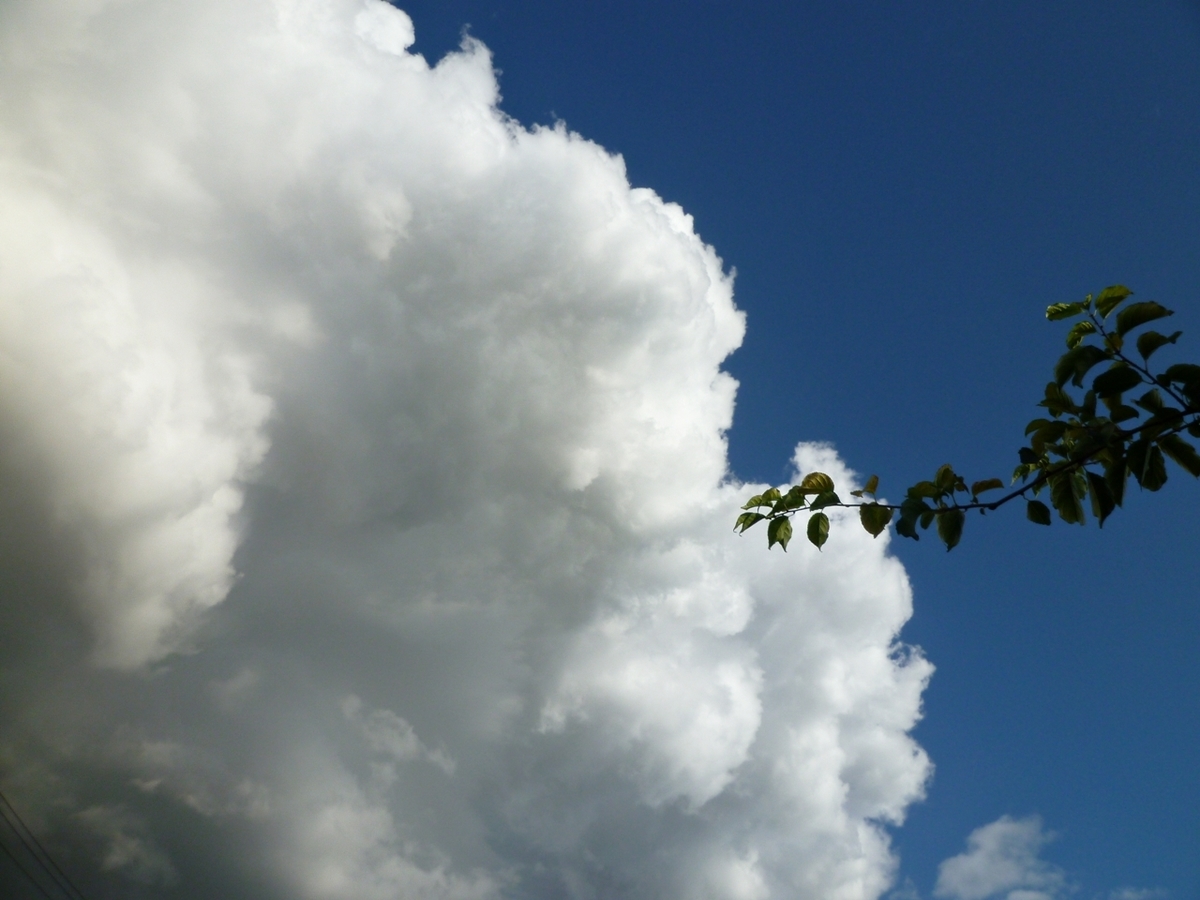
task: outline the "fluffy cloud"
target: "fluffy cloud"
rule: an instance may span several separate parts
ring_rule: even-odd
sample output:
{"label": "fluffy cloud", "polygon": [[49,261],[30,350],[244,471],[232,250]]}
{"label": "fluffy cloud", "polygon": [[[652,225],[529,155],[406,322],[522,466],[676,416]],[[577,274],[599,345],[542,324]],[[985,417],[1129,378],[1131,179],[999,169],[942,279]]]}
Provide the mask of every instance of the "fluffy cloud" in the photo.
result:
{"label": "fluffy cloud", "polygon": [[[930,764],[910,737],[931,665],[896,640],[912,609],[907,577],[880,540],[849,527],[819,555],[806,544],[786,555],[730,533],[744,486],[729,482],[724,435],[732,421],[735,384],[719,367],[743,336],[730,277],[681,209],[627,183],[622,160],[563,128],[527,130],[502,115],[489,52],[474,41],[432,66],[411,52],[412,22],[379,0],[45,0],[0,14],[0,480],[0,627],[3,783],[96,896],[248,896],[271,898],[499,897],[874,898],[889,885],[894,866],[886,830],[923,791]],[[801,445],[795,463],[852,479],[829,447]]]}
{"label": "fluffy cloud", "polygon": [[998,820],[973,831],[967,841],[967,852],[946,860],[940,864],[934,896],[960,900],[987,900],[992,897],[1007,900],[1053,900],[1064,895],[1067,888],[1066,876],[1060,868],[1040,859],[1041,848],[1055,837],[1043,831],[1041,820],[1037,816],[1020,819],[1003,816]]}

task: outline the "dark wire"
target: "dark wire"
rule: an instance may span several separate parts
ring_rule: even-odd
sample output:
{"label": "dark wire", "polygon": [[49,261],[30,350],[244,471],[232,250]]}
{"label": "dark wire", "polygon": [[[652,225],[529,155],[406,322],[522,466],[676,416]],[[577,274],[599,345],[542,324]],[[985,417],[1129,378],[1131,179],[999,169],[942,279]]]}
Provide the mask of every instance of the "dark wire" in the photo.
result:
{"label": "dark wire", "polygon": [[4,810],[0,808],[0,815],[16,834],[21,842],[58,888],[69,896],[73,894],[80,900],[87,900],[81,890],[76,886],[59,866],[24,821],[1,790],[0,799],[7,808],[36,847],[42,856],[38,855],[18,829],[12,824]]}
{"label": "dark wire", "polygon": [[21,863],[3,841],[0,841],[0,847],[9,858],[29,881],[46,900],[54,900],[48,892],[44,888]]}

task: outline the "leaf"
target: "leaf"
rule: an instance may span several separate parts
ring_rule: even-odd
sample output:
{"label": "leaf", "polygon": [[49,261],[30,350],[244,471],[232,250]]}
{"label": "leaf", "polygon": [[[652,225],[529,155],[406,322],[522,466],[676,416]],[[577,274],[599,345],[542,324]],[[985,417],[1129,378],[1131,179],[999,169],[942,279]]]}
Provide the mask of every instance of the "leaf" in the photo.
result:
{"label": "leaf", "polygon": [[1106,467],[1104,477],[1114,501],[1117,506],[1123,505],[1124,492],[1129,472],[1126,459],[1122,457],[1117,459]]}
{"label": "leaf", "polygon": [[1163,373],[1163,377],[1168,384],[1172,383],[1184,385],[1200,382],[1200,365],[1180,363],[1171,366]]}
{"label": "leaf", "polygon": [[921,539],[915,527],[914,520],[902,516],[897,522],[896,527],[897,534],[903,537],[917,540]]}
{"label": "leaf", "polygon": [[877,490],[879,482],[878,476],[873,474],[868,479],[862,490],[865,493],[874,496]]}
{"label": "leaf", "polygon": [[792,527],[790,519],[786,517],[781,517],[773,519],[768,527],[768,550],[778,542],[785,552],[792,536]]}
{"label": "leaf", "polygon": [[1158,444],[1166,455],[1182,468],[1194,477],[1200,478],[1200,456],[1192,444],[1175,434],[1161,436],[1158,440]]}
{"label": "leaf", "polygon": [[1116,504],[1108,484],[1104,478],[1095,472],[1086,471],[1090,491],[1092,508],[1093,513],[1097,519],[1101,528],[1105,520],[1112,512]]}
{"label": "leaf", "polygon": [[740,515],[737,520],[734,527],[737,532],[742,533],[749,528],[766,517],[760,513],[747,512]]}
{"label": "leaf", "polygon": [[1066,343],[1069,349],[1073,349],[1079,345],[1087,335],[1097,332],[1095,326],[1090,320],[1084,320],[1075,324],[1070,330],[1066,338]]}
{"label": "leaf", "polygon": [[805,476],[799,486],[804,493],[809,494],[817,494],[834,490],[834,484],[832,479],[826,474],[819,472],[812,472]]}
{"label": "leaf", "polygon": [[768,505],[763,500],[762,495],[755,495],[748,500],[741,508],[745,510],[764,505]]}
{"label": "leaf", "polygon": [[1173,311],[1166,308],[1154,301],[1143,301],[1131,305],[1122,310],[1117,316],[1116,323],[1116,333],[1122,336],[1148,322],[1173,315]]}
{"label": "leaf", "polygon": [[912,498],[933,498],[938,496],[939,490],[936,484],[931,481],[920,481],[908,488],[907,493],[907,497]]}
{"label": "leaf", "polygon": [[875,503],[870,503],[860,507],[859,511],[861,523],[866,531],[875,537],[884,531],[893,518],[893,510]]}
{"label": "leaf", "polygon": [[1147,361],[1154,352],[1167,344],[1174,344],[1183,332],[1178,330],[1168,337],[1155,331],[1148,331],[1138,337],[1136,344],[1139,354]]}
{"label": "leaf", "polygon": [[1069,380],[1077,387],[1082,387],[1083,379],[1089,370],[1100,363],[1113,358],[1111,353],[1091,344],[1084,344],[1069,351],[1060,358],[1055,367],[1055,382],[1060,387]]}
{"label": "leaf", "polygon": [[828,538],[829,526],[829,520],[827,515],[821,512],[812,515],[808,521],[807,530],[807,535],[810,542],[820,550]]}
{"label": "leaf", "polygon": [[981,493],[992,490],[1001,489],[1005,486],[1002,480],[995,478],[988,479],[975,482],[971,485],[971,492],[972,496],[976,496]]}
{"label": "leaf", "polygon": [[960,541],[965,520],[965,515],[961,509],[951,509],[937,516],[937,527],[938,535],[946,545],[948,551],[952,550]]}
{"label": "leaf", "polygon": [[766,505],[771,504],[777,501],[781,498],[781,492],[776,488],[772,488],[761,495],[761,501],[759,505]]}
{"label": "leaf", "polygon": [[1043,502],[1036,500],[1030,500],[1027,505],[1027,518],[1034,523],[1047,526],[1051,525],[1052,519],[1050,510]]}
{"label": "leaf", "polygon": [[1134,293],[1124,285],[1113,285],[1104,290],[1095,298],[1095,307],[1102,317],[1105,318],[1121,303]]}
{"label": "leaf", "polygon": [[1086,311],[1086,305],[1082,302],[1075,302],[1073,303],[1056,303],[1049,306],[1046,311],[1046,318],[1051,321],[1056,321],[1073,317]]}
{"label": "leaf", "polygon": [[1023,465],[1034,466],[1038,464],[1041,458],[1039,454],[1033,452],[1033,450],[1027,447],[1021,447],[1018,451],[1019,459]]}
{"label": "leaf", "polygon": [[809,504],[810,510],[816,510],[833,505],[840,505],[842,501],[834,491],[830,490],[818,494]]}
{"label": "leaf", "polygon": [[952,492],[958,478],[951,465],[948,463],[940,466],[935,475],[934,482],[940,492]]}
{"label": "leaf", "polygon": [[1127,453],[1128,466],[1131,473],[1142,488],[1152,491],[1158,491],[1167,480],[1167,475],[1162,451],[1147,439],[1143,438],[1130,443]]}
{"label": "leaf", "polygon": [[1145,410],[1153,414],[1158,412],[1163,409],[1164,405],[1163,399],[1161,393],[1156,389],[1152,389],[1133,401],[1135,404]]}
{"label": "leaf", "polygon": [[1047,408],[1055,418],[1066,412],[1077,412],[1078,408],[1069,394],[1054,382],[1049,382],[1045,390],[1045,399],[1037,405]]}
{"label": "leaf", "polygon": [[1084,512],[1071,473],[1060,472],[1050,478],[1051,502],[1061,518],[1068,524],[1084,524]]}
{"label": "leaf", "polygon": [[1142,376],[1136,370],[1124,363],[1118,362],[1096,377],[1093,382],[1093,389],[1098,397],[1109,397],[1118,395],[1135,387],[1142,383]]}

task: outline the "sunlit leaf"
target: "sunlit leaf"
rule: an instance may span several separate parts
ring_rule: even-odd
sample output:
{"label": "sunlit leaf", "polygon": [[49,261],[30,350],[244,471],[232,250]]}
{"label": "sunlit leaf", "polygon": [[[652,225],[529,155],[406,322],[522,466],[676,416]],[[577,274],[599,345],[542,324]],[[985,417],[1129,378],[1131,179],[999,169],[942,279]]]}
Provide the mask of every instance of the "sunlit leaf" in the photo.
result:
{"label": "sunlit leaf", "polygon": [[762,495],[755,495],[748,500],[741,508],[745,510],[764,505],[769,505],[763,502]]}
{"label": "sunlit leaf", "polygon": [[1103,290],[1095,299],[1096,310],[1105,318],[1121,303],[1134,292],[1122,285],[1114,285]]}
{"label": "sunlit leaf", "polygon": [[740,515],[735,524],[735,530],[741,533],[766,517],[760,513],[747,512]]}
{"label": "sunlit leaf", "polygon": [[819,494],[811,500],[808,507],[812,510],[816,510],[833,505],[840,505],[842,501],[834,491],[830,490]]}
{"label": "sunlit leaf", "polygon": [[1176,343],[1177,339],[1182,335],[1182,331],[1176,331],[1171,336],[1166,336],[1155,331],[1148,331],[1138,337],[1136,343],[1138,352],[1145,360],[1149,360],[1150,356],[1164,345]]}
{"label": "sunlit leaf", "polygon": [[981,493],[992,490],[1005,488],[1003,481],[997,478],[992,478],[975,482],[971,486],[970,492],[973,496],[977,496]]}
{"label": "sunlit leaf", "polygon": [[874,496],[877,490],[879,481],[878,475],[871,475],[862,489],[864,493]]}
{"label": "sunlit leaf", "polygon": [[783,548],[785,552],[792,536],[792,527],[790,519],[786,517],[780,517],[771,521],[768,527],[768,550],[777,543]]}
{"label": "sunlit leaf", "polygon": [[875,503],[862,505],[859,510],[861,523],[866,531],[875,537],[884,531],[893,518],[893,510]]}
{"label": "sunlit leaf", "polygon": [[815,493],[818,494],[824,492],[834,490],[834,483],[830,476],[820,472],[812,472],[805,476],[799,486],[805,494]]}
{"label": "sunlit leaf", "polygon": [[1078,408],[1074,402],[1073,398],[1056,383],[1050,381],[1045,388],[1045,399],[1037,405],[1047,408],[1055,418],[1066,412],[1077,412]]}
{"label": "sunlit leaf", "polygon": [[1173,315],[1173,311],[1166,308],[1154,301],[1143,301],[1129,305],[1118,314],[1116,320],[1116,333],[1122,336],[1148,322]]}
{"label": "sunlit leaf", "polygon": [[821,512],[812,515],[809,520],[807,527],[807,535],[810,542],[820,550],[828,538],[829,528],[829,520],[827,515]]}
{"label": "sunlit leaf", "polygon": [[776,503],[781,497],[781,492],[776,488],[772,488],[761,495],[761,503],[758,505],[766,505]]}
{"label": "sunlit leaf", "polygon": [[1056,303],[1049,306],[1046,311],[1046,318],[1051,321],[1056,321],[1073,317],[1086,311],[1086,305],[1082,302],[1076,302],[1074,303]]}
{"label": "sunlit leaf", "polygon": [[965,515],[961,509],[951,509],[937,516],[937,528],[938,534],[947,547],[947,551],[952,550],[960,541],[965,520]]}
{"label": "sunlit leaf", "polygon": [[1096,326],[1089,320],[1084,320],[1075,324],[1070,330],[1066,338],[1066,343],[1069,349],[1073,349],[1079,345],[1087,335],[1091,334],[1096,332]]}
{"label": "sunlit leaf", "polygon": [[1052,523],[1052,518],[1050,510],[1043,502],[1036,500],[1030,500],[1027,505],[1027,518],[1034,523],[1048,526]]}

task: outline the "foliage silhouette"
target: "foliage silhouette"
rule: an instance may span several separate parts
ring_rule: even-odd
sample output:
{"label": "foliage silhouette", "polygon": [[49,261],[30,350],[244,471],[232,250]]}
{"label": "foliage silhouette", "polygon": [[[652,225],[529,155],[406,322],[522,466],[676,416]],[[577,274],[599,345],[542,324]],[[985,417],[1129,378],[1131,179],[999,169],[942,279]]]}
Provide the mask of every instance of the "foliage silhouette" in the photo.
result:
{"label": "foliage silhouette", "polygon": [[[1019,498],[1025,499],[1028,520],[1050,526],[1054,513],[1068,524],[1085,524],[1085,501],[1100,524],[1122,503],[1130,474],[1141,488],[1156,492],[1167,482],[1166,458],[1193,476],[1200,477],[1200,454],[1182,434],[1200,438],[1200,364],[1177,363],[1156,374],[1149,369],[1150,359],[1161,347],[1176,343],[1183,332],[1142,331],[1133,342],[1141,362],[1126,353],[1126,341],[1141,327],[1174,314],[1153,300],[1125,304],[1133,292],[1119,284],[1077,302],[1052,304],[1045,313],[1050,321],[1076,320],[1066,335],[1067,351],[1058,361],[1040,404],[1050,416],[1034,418],[1024,429],[1029,445],[1021,447],[1010,485],[1021,484],[993,501],[980,500],[980,495],[1006,488],[1001,478],[989,478],[968,484],[949,464],[942,465],[931,479],[910,486],[900,504],[876,500],[879,478],[873,474],[861,489],[849,492],[856,500],[843,502],[828,474],[812,471],[784,492],[776,487],[749,499],[734,526],[739,534],[765,520],[769,549],[778,543],[785,551],[793,536],[792,517],[808,513],[806,535],[819,550],[829,539],[828,508],[857,508],[863,529],[877,537],[894,520],[897,535],[919,541],[919,532],[936,523],[936,532],[949,551],[960,542],[968,511],[990,512]],[[1106,364],[1079,400],[1067,388],[1082,388],[1091,370]],[[1123,398],[1132,391],[1142,391],[1128,406]],[[1048,490],[1049,506],[1037,497]]]}

